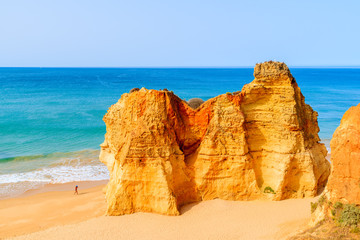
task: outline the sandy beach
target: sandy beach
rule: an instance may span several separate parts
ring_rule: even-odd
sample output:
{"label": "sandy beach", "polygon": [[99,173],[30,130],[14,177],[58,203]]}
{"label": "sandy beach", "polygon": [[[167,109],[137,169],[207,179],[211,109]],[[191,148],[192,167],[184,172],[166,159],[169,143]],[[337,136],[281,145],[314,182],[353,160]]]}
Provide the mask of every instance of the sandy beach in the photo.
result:
{"label": "sandy beach", "polygon": [[[107,181],[96,181],[92,182],[77,182],[62,184],[50,184],[40,189],[33,190],[26,192],[22,197],[0,200],[0,239],[6,237],[24,234],[39,231],[50,227],[80,222],[91,218],[103,215],[106,202],[102,190]],[[79,185],[79,195],[73,195],[73,189],[76,184]]]}
{"label": "sandy beach", "polygon": [[360,1],[193,1],[189,0],[179,1],[34,1],[2,1],[0,59],[0,240],[287,240],[360,239],[360,56],[358,24],[360,20]]}
{"label": "sandy beach", "polygon": [[[24,196],[0,201],[0,238],[27,239],[283,239],[305,226],[310,218],[310,202],[316,198],[300,199],[294,199],[276,202],[268,201],[252,201],[248,202],[216,200],[206,201],[187,205],[182,208],[180,216],[174,217],[148,213],[139,213],[115,217],[104,216],[106,202],[102,190],[105,185],[106,181],[88,182],[61,184],[49,186],[29,192]],[[73,184],[79,184],[79,195],[73,195]]]}

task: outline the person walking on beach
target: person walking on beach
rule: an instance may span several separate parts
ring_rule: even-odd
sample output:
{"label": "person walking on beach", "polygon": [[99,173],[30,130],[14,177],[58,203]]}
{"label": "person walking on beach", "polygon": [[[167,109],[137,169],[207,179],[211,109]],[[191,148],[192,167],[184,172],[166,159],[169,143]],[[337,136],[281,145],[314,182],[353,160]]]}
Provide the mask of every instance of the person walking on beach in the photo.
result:
{"label": "person walking on beach", "polygon": [[77,194],[78,196],[78,185],[76,185],[74,195]]}

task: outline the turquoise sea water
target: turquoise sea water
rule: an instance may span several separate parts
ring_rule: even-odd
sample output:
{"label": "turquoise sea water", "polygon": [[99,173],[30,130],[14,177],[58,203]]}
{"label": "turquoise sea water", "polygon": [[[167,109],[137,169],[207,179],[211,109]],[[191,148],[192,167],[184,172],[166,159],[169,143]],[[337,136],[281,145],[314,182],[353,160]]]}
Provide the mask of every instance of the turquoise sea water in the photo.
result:
{"label": "turquoise sea water", "polygon": [[[253,80],[253,68],[247,68],[180,68],[176,69],[166,68],[59,68],[0,68],[0,197],[20,193],[28,189],[38,187],[43,184],[75,181],[105,179],[109,176],[106,169],[97,159],[99,147],[104,138],[105,128],[102,118],[109,106],[117,102],[121,95],[134,87],[154,89],[170,89],[181,98],[188,100],[194,97],[199,97],[205,100],[224,93],[242,90],[243,85]],[[312,106],[319,114],[320,137],[327,145],[343,114],[350,107],[360,103],[360,69],[322,68],[294,68],[290,70],[300,86],[306,102]]]}

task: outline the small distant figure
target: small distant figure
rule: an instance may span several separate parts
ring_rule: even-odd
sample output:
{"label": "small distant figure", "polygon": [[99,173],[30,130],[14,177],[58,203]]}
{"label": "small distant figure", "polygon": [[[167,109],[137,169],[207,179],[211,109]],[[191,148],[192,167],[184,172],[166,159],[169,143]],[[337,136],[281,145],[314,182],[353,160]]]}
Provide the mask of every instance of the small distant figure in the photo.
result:
{"label": "small distant figure", "polygon": [[75,194],[78,195],[78,185],[76,185],[74,194],[75,196]]}

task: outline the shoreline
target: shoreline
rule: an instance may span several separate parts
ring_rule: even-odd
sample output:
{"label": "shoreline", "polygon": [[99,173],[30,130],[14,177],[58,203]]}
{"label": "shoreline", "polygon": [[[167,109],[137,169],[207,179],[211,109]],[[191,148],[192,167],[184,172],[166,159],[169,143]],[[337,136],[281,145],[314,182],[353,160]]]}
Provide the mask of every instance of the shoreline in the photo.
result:
{"label": "shoreline", "polygon": [[3,200],[7,200],[30,196],[40,193],[55,191],[67,191],[74,190],[74,186],[78,185],[80,190],[81,190],[81,188],[85,189],[95,187],[101,185],[107,184],[108,180],[96,180],[92,181],[76,181],[61,183],[51,183],[45,184],[45,185],[38,188],[30,189],[18,195],[17,194],[13,195],[0,196],[0,201]]}
{"label": "shoreline", "polygon": [[99,186],[108,184],[108,180],[98,180],[96,181],[77,181],[62,183],[51,184],[47,184],[40,188],[27,190],[27,191],[20,195],[15,197],[11,197],[3,199],[0,198],[0,200],[10,199],[19,198],[35,195],[41,193],[52,192],[54,191],[59,192],[70,191],[74,191],[74,186],[78,185],[79,187],[78,192],[82,192],[80,191],[85,190]]}
{"label": "shoreline", "polygon": [[[60,184],[47,184],[42,188],[28,191],[20,196],[12,198],[0,200],[0,239],[5,238],[28,234],[57,226],[77,223],[92,218],[104,215],[106,205],[105,196],[102,189],[106,186],[107,180],[104,181],[93,181],[75,182]],[[74,184],[79,184],[79,195],[74,195]]]}

